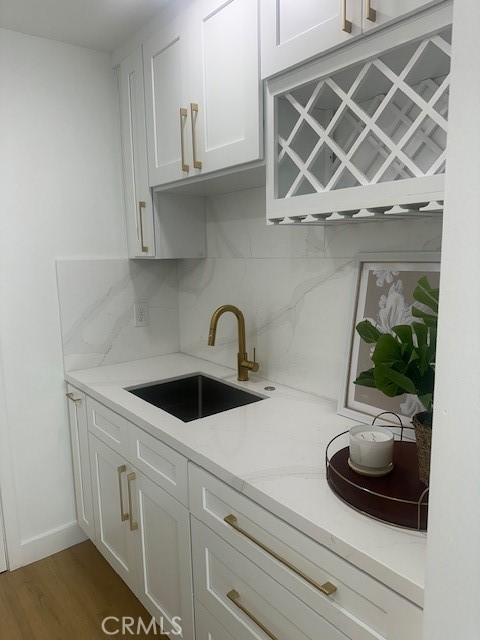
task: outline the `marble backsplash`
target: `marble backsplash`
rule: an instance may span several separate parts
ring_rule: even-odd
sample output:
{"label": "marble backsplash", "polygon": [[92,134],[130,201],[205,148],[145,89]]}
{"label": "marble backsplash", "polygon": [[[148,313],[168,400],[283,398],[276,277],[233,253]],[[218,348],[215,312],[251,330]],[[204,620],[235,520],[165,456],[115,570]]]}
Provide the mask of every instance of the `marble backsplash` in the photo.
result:
{"label": "marble backsplash", "polygon": [[[65,370],[83,369],[179,351],[177,273],[176,261],[130,261],[126,259],[76,259],[72,260],[58,260],[56,266],[60,317]],[[135,302],[144,302],[148,304],[149,321],[147,326],[141,327],[134,326],[133,306]]]}
{"label": "marble backsplash", "polygon": [[215,348],[206,346],[211,313],[220,304],[229,303],[239,306],[245,312],[250,356],[255,345],[262,374],[274,381],[337,400],[345,363],[345,355],[355,283],[355,255],[361,252],[439,251],[441,242],[441,221],[423,221],[353,224],[346,224],[333,228],[265,225],[265,193],[263,188],[209,198],[207,213],[207,258],[202,260],[181,260],[178,268],[179,290],[180,346],[182,351],[225,365],[235,366],[237,347],[235,319],[226,315],[220,320]]}

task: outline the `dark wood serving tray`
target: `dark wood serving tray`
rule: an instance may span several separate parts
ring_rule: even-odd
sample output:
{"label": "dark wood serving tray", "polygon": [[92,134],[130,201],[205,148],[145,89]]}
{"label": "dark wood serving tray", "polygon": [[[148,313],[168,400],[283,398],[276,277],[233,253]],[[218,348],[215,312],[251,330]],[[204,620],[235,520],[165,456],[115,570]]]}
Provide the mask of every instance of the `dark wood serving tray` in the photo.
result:
{"label": "dark wood serving tray", "polygon": [[359,475],[348,466],[349,447],[345,447],[333,455],[327,464],[327,481],[332,490],[344,501],[357,510],[379,520],[401,527],[423,531],[427,531],[428,509],[428,493],[424,484],[419,480],[415,442],[395,441],[393,454],[394,468],[389,474],[383,477],[370,477]]}

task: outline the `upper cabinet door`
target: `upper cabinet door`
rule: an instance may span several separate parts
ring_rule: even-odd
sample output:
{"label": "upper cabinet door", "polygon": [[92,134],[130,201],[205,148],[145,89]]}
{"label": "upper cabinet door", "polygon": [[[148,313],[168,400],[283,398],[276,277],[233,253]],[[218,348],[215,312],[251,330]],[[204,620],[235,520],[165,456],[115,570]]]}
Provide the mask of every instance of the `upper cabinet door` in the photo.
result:
{"label": "upper cabinet door", "polygon": [[188,94],[193,170],[194,174],[206,173],[257,160],[263,154],[262,103],[259,62],[259,11],[258,0],[202,0],[193,4],[190,16],[192,30],[188,40]]}
{"label": "upper cabinet door", "polygon": [[365,31],[376,27],[385,25],[389,22],[415,12],[439,3],[443,0],[403,0],[400,2],[397,0],[363,0],[365,4],[363,14],[363,28]]}
{"label": "upper cabinet door", "polygon": [[124,173],[124,190],[128,247],[129,257],[150,257],[155,255],[153,208],[148,182],[146,147],[145,112],[143,73],[143,67],[141,49],[138,49],[121,63],[119,70],[119,83],[123,161]]}
{"label": "upper cabinet door", "polygon": [[185,24],[185,17],[182,13],[179,19],[170,23],[144,43],[143,48],[146,107],[147,136],[149,179],[150,186],[157,186],[189,176],[190,165],[189,134],[189,122],[187,106],[185,99],[186,51],[187,30]]}
{"label": "upper cabinet door", "polygon": [[[362,0],[262,0],[261,30],[262,54],[262,78],[266,78],[318,55],[331,48],[350,41],[353,37],[361,34],[361,6]],[[391,0],[394,5],[396,0]]]}

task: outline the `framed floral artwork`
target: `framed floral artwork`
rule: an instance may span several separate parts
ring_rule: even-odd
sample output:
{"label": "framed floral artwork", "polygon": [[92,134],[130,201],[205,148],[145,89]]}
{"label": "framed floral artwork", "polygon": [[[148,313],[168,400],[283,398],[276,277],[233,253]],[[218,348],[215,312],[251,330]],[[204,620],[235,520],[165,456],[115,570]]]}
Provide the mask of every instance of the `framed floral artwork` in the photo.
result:
{"label": "framed floral artwork", "polygon": [[433,288],[438,288],[440,273],[440,257],[439,253],[419,252],[397,254],[363,254],[357,257],[358,270],[355,289],[352,296],[353,308],[348,329],[346,371],[339,399],[338,414],[370,423],[372,418],[384,410],[398,413],[406,426],[412,416],[423,409],[417,397],[410,394],[389,398],[374,388],[355,385],[354,381],[361,372],[371,368],[371,358],[372,346],[361,340],[354,327],[361,321],[367,318],[381,333],[392,333],[392,327],[401,324],[412,324],[415,320],[412,315],[413,293],[418,280],[425,275]]}

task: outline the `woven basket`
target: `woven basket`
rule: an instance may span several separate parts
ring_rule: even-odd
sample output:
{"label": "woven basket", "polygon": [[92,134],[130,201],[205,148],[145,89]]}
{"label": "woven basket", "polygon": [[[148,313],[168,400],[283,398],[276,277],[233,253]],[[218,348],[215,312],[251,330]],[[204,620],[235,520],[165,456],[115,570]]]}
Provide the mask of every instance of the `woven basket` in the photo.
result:
{"label": "woven basket", "polygon": [[424,412],[413,415],[412,423],[415,429],[419,475],[420,480],[428,487],[429,485],[431,448],[432,433],[431,418],[431,414]]}

